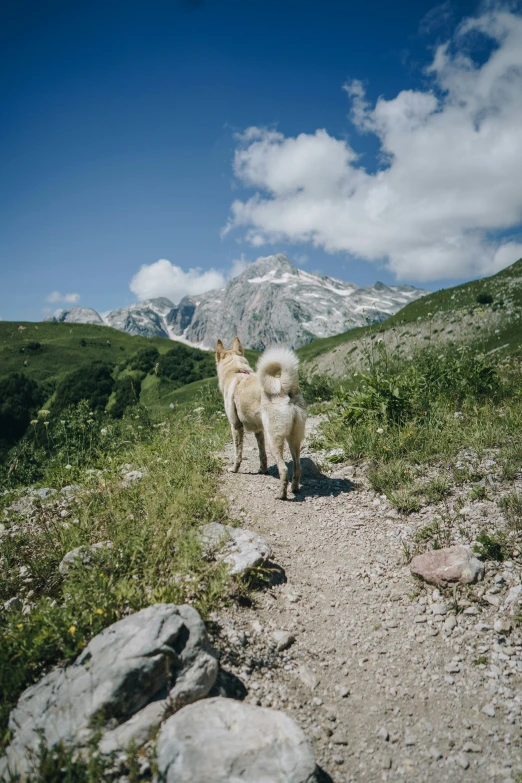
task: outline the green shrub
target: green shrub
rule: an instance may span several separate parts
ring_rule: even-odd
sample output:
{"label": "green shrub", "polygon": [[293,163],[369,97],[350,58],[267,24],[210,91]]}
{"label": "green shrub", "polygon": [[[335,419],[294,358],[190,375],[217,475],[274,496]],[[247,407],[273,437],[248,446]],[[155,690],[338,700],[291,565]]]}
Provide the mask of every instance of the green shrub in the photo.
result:
{"label": "green shrub", "polygon": [[158,349],[155,347],[151,347],[142,349],[131,356],[128,362],[128,367],[132,370],[137,370],[146,374],[147,374],[153,370],[157,363],[160,355]]}
{"label": "green shrub", "polygon": [[129,376],[125,376],[115,382],[114,387],[115,399],[110,409],[110,414],[115,418],[121,418],[126,409],[130,406],[138,404],[141,391],[141,382]]}
{"label": "green shrub", "polygon": [[3,441],[4,447],[17,441],[25,432],[38,407],[42,404],[44,398],[41,390],[36,382],[28,378],[23,374],[14,373],[0,380],[0,442]]}
{"label": "green shrub", "polygon": [[492,304],[494,300],[493,296],[486,292],[482,292],[484,293],[479,293],[476,298],[477,303],[484,305]]}
{"label": "green shrub", "polygon": [[52,414],[56,415],[69,406],[76,404],[85,399],[93,410],[103,410],[106,406],[114,384],[111,367],[100,362],[94,362],[89,365],[81,368],[67,375],[58,385],[52,407]]}
{"label": "green shrub", "polygon": [[324,374],[313,374],[307,375],[300,373],[299,381],[301,392],[306,402],[310,404],[317,402],[322,402],[332,400],[337,383],[331,376]]}

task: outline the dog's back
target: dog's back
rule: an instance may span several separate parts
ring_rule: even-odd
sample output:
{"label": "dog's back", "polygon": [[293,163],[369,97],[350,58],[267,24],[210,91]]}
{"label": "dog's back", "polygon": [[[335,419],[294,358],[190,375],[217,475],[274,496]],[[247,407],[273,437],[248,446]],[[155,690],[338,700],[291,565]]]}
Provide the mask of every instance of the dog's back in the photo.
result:
{"label": "dog's back", "polygon": [[289,445],[293,461],[292,491],[298,491],[300,479],[300,451],[305,432],[306,414],[306,404],[300,392],[298,371],[299,361],[295,353],[287,348],[273,347],[266,350],[259,360],[257,366],[257,375],[261,388],[261,412],[265,434],[268,439],[270,448],[277,462],[281,480],[280,497],[286,498],[288,476],[283,454],[285,440]]}

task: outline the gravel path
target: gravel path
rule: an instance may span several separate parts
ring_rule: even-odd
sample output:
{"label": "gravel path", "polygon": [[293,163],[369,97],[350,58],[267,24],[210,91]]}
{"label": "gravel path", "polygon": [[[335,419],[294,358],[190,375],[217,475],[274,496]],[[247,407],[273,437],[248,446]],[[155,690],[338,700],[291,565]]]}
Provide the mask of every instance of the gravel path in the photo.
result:
{"label": "gravel path", "polygon": [[[502,781],[514,783],[522,771],[521,729],[522,637],[513,620],[518,608],[520,576],[515,563],[488,564],[483,584],[441,594],[414,581],[404,563],[403,541],[405,527],[417,523],[396,513],[384,499],[368,489],[365,479],[349,466],[337,466],[327,475],[314,475],[313,465],[324,457],[306,450],[302,493],[286,502],[275,500],[277,482],[273,470],[269,476],[257,476],[257,453],[253,437],[245,442],[245,458],[239,474],[224,474],[222,487],[231,500],[232,512],[244,527],[263,535],[273,548],[273,562],[284,569],[285,581],[256,593],[253,605],[228,609],[216,618],[219,629],[216,642],[222,653],[222,665],[249,701],[283,710],[298,721],[312,741],[318,762],[335,783],[350,781]],[[436,511],[428,506],[416,517],[424,525]]]}

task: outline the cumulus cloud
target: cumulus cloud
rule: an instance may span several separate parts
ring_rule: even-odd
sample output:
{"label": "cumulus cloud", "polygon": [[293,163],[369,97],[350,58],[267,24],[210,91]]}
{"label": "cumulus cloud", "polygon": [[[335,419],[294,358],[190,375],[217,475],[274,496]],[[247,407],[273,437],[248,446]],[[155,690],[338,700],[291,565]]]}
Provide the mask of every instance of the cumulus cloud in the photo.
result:
{"label": "cumulus cloud", "polygon": [[[224,233],[240,227],[253,246],[282,241],[300,242],[386,265],[401,279],[424,281],[492,273],[521,257],[522,247],[519,242],[522,217],[522,16],[499,8],[462,22],[452,39],[437,48],[427,72],[429,86],[424,90],[404,90],[390,100],[380,98],[371,106],[361,83],[355,80],[343,86],[351,104],[351,119],[360,132],[374,134],[380,142],[380,164],[376,172],[368,172],[347,140],[334,138],[325,129],[288,138],[274,129],[250,128],[239,138],[233,164],[235,176],[244,185],[257,191],[250,199],[234,201]],[[489,39],[492,51],[485,61],[475,62],[469,54],[474,41]]]}
{"label": "cumulus cloud", "polygon": [[72,304],[76,304],[79,300],[81,296],[77,293],[73,293],[61,294],[60,292],[55,290],[46,297],[46,302],[55,304],[57,303]]}
{"label": "cumulus cloud", "polygon": [[143,300],[162,296],[168,298],[177,304],[184,296],[201,294],[210,290],[223,288],[229,279],[238,275],[244,270],[249,262],[242,256],[233,261],[229,270],[224,271],[213,269],[203,271],[199,269],[190,269],[187,273],[180,267],[165,259],[161,259],[154,263],[142,266],[136,275],[131,279],[129,287],[139,300]]}

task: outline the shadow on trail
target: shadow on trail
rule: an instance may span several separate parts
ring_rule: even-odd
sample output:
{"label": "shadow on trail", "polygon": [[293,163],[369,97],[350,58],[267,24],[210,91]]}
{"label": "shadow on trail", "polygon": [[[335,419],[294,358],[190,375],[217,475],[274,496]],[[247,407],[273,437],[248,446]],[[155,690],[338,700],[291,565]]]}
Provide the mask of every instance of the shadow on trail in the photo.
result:
{"label": "shadow on trail", "polygon": [[[302,472],[301,479],[302,483],[299,493],[294,496],[289,490],[288,499],[291,502],[303,502],[306,497],[321,497],[336,496],[354,491],[356,488],[356,484],[348,479],[336,478],[332,478],[327,476],[322,473],[312,459],[304,456],[301,460],[301,468]],[[279,478],[278,468],[274,465],[268,469],[268,475],[275,478]],[[289,472],[289,481],[292,477],[293,467],[292,462],[288,462],[287,465]]]}

